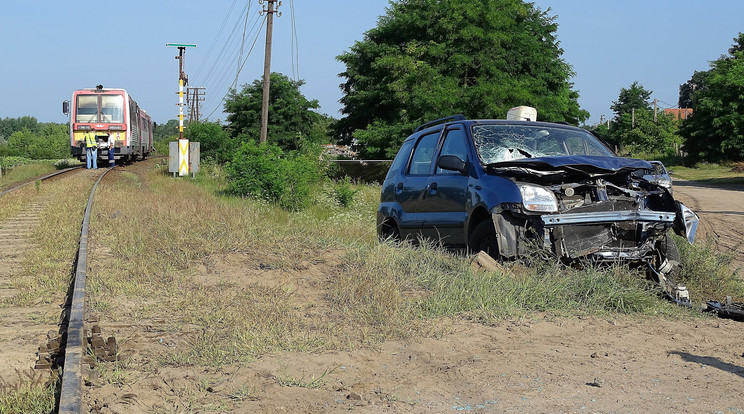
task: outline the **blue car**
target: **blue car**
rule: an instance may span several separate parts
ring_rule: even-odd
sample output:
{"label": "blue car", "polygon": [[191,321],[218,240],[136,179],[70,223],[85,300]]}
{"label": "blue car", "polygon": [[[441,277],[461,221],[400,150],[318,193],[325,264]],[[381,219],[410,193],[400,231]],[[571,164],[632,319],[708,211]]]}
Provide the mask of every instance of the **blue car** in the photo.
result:
{"label": "blue car", "polygon": [[679,252],[668,234],[671,229],[693,242],[698,220],[696,214],[674,199],[668,189],[643,177],[652,166],[644,160],[619,157],[602,141],[584,129],[555,123],[505,120],[468,120],[460,114],[421,125],[404,141],[384,180],[377,216],[378,235],[382,239],[432,239],[447,246],[485,252],[498,259],[519,257],[537,248],[546,249],[567,261],[587,258],[591,260],[647,264],[663,286],[673,284],[669,278],[678,270]]}

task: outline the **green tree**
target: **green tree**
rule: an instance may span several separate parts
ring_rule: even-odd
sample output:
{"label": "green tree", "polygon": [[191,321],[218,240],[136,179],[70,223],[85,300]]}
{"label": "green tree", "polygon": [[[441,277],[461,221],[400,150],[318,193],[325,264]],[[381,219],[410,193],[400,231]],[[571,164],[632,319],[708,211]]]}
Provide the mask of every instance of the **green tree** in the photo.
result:
{"label": "green tree", "polygon": [[[295,150],[301,147],[301,142],[308,142],[317,143],[328,142],[328,133],[318,127],[324,123],[327,117],[316,112],[319,107],[318,100],[309,100],[299,91],[304,81],[294,81],[279,73],[272,73],[270,81],[269,117],[267,137],[267,142],[276,144],[284,150]],[[224,107],[227,113],[228,129],[230,136],[244,142],[251,140],[258,140],[260,136],[263,80],[255,80],[251,85],[243,85],[242,91],[231,90],[226,99]]]}
{"label": "green tree", "polygon": [[451,0],[402,0],[392,2],[376,27],[366,32],[363,40],[355,43],[349,51],[337,57],[347,68],[339,75],[346,79],[341,86],[344,117],[336,124],[336,135],[341,142],[349,142],[356,137],[364,157],[390,157],[394,155],[403,139],[419,124],[444,116],[461,113],[471,118],[503,118],[510,107],[528,105],[537,107],[540,120],[562,121],[577,124],[588,117],[588,113],[579,108],[577,94],[569,80],[573,75],[572,67],[564,61],[555,34],[557,27],[553,17],[522,0],[484,0],[475,7],[473,3]]}
{"label": "green tree", "polygon": [[231,159],[232,153],[236,146],[233,144],[234,140],[230,139],[229,135],[221,125],[213,122],[193,122],[188,125],[184,132],[184,136],[192,141],[200,142],[200,151],[203,157],[209,157],[221,164]]}
{"label": "green tree", "polygon": [[739,33],[730,49],[728,54],[711,63],[711,67],[702,78],[702,85],[691,94],[693,115],[683,122],[681,133],[685,138],[685,150],[693,160],[719,161],[724,160],[744,160],[744,33]]}
{"label": "green tree", "polygon": [[704,87],[705,81],[706,71],[695,71],[690,80],[679,86],[679,97],[678,104],[679,108],[692,108],[692,93]]}
{"label": "green tree", "polygon": [[68,125],[63,124],[45,123],[43,124],[38,124],[33,131],[27,128],[15,132],[10,135],[7,145],[7,154],[35,159],[54,159],[63,158],[68,155],[70,150]]}
{"label": "green tree", "polygon": [[661,110],[655,113],[649,101],[652,91],[648,91],[635,80],[628,88],[621,88],[617,101],[613,101],[611,109],[615,112],[615,116],[610,124],[609,129],[605,126],[595,131],[611,144],[620,148],[623,153],[640,156],[672,156],[682,140],[678,133],[678,123],[673,116],[664,114]]}
{"label": "green tree", "polygon": [[179,119],[172,119],[163,124],[158,124],[153,132],[153,141],[159,141],[163,140],[170,141],[179,138]]}
{"label": "green tree", "polygon": [[10,118],[0,119],[0,141],[7,141],[13,133],[26,129],[30,131],[35,131],[38,123],[36,118],[31,116],[25,116],[17,118]]}
{"label": "green tree", "polygon": [[615,120],[619,121],[623,114],[629,114],[632,116],[633,111],[646,110],[652,110],[649,101],[652,91],[648,91],[636,81],[634,81],[629,88],[621,88],[618,101],[614,101],[610,108],[616,113]]}

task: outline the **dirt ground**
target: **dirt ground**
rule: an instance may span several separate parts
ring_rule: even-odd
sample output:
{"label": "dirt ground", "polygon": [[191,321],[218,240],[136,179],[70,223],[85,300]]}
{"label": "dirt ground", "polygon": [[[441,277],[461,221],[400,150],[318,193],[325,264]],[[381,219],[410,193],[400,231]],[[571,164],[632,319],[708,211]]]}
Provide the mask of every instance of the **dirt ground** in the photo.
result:
{"label": "dirt ground", "polygon": [[687,181],[674,180],[674,197],[697,213],[700,218],[697,240],[703,240],[708,237],[712,238],[721,251],[731,252],[734,256],[733,268],[739,269],[739,274],[744,278],[744,186],[728,186],[724,189]]}
{"label": "dirt ground", "polygon": [[[105,335],[115,335],[121,344],[122,357],[130,359],[127,385],[111,385],[93,377],[84,391],[86,405],[92,412],[109,413],[151,412],[286,412],[290,413],[361,412],[439,412],[630,413],[649,412],[744,413],[744,323],[713,319],[687,321],[642,320],[630,317],[569,319],[536,315],[490,327],[462,320],[450,321],[452,332],[439,339],[426,338],[382,343],[377,349],[313,354],[290,352],[264,356],[252,363],[218,368],[196,367],[173,369],[147,367],[145,362],[155,354],[179,345],[173,337],[145,326],[107,324],[101,320]],[[683,183],[675,189],[677,197],[700,214],[702,235],[710,234],[723,249],[738,249],[744,217],[744,192],[701,187]],[[301,275],[259,269],[239,254],[210,258],[210,272],[203,276],[203,283],[256,283],[274,286],[291,285],[299,301],[322,297],[321,283],[295,283],[299,279],[322,277],[330,264],[320,264]],[[738,263],[744,262],[739,251]]]}

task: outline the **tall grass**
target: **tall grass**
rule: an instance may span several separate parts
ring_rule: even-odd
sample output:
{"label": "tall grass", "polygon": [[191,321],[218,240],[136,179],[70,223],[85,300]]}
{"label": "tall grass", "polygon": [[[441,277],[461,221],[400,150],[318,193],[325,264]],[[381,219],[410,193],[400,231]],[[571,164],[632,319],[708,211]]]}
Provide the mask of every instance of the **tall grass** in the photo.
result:
{"label": "tall grass", "polygon": [[[426,243],[418,246],[377,242],[374,216],[379,199],[379,186],[354,185],[355,196],[347,207],[338,202],[329,187],[315,192],[313,204],[303,212],[289,212],[266,202],[223,196],[220,169],[210,169],[198,180],[172,179],[161,166],[144,172],[114,172],[114,177],[99,188],[92,226],[94,242],[105,255],[92,266],[89,284],[92,309],[105,320],[156,324],[179,345],[159,355],[161,365],[219,365],[237,361],[248,361],[267,353],[290,350],[312,352],[372,346],[386,340],[443,334],[452,318],[463,318],[490,324],[536,312],[565,316],[618,314],[688,319],[691,313],[661,300],[658,289],[648,283],[642,273],[622,266],[578,269],[536,258],[506,264],[502,272],[472,272],[469,257]],[[207,283],[210,262],[226,255],[238,255],[245,273]],[[706,280],[710,268],[690,267],[685,278]],[[712,283],[689,284],[694,298],[703,299]],[[682,254],[699,263],[710,253],[684,249]],[[310,284],[317,293],[311,300],[297,293],[302,284]],[[262,283],[263,278],[272,278],[273,284]]]}
{"label": "tall grass", "polygon": [[52,172],[56,170],[55,166],[51,163],[37,163],[23,164],[7,170],[4,167],[0,179],[0,190],[6,189],[16,184],[25,182]]}

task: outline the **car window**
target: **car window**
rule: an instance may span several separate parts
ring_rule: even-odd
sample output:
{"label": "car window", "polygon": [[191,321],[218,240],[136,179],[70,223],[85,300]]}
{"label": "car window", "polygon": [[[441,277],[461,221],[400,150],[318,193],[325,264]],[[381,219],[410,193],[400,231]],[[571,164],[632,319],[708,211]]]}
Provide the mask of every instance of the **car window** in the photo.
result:
{"label": "car window", "polygon": [[[457,128],[457,129],[448,130],[444,143],[440,152],[440,156],[447,155],[454,155],[464,161],[468,161],[468,155],[467,144],[464,132],[462,129]],[[437,167],[436,174],[460,174],[457,172],[446,170]]]}
{"label": "car window", "polygon": [[410,152],[414,143],[413,139],[408,141],[404,142],[401,148],[396,156],[393,161],[386,177],[386,178],[390,178],[396,174],[403,166],[405,166],[409,158]]}
{"label": "car window", "polygon": [[440,133],[434,133],[432,134],[424,135],[418,142],[414,151],[409,169],[409,174],[414,175],[425,175],[429,173],[435,149],[438,139]]}
{"label": "car window", "polygon": [[592,135],[587,132],[576,130],[539,125],[532,125],[487,124],[473,126],[472,131],[474,144],[481,161],[486,165],[501,162],[527,158],[573,155],[590,155],[614,157],[614,154]]}

